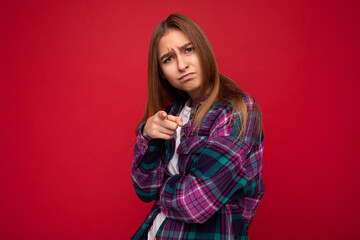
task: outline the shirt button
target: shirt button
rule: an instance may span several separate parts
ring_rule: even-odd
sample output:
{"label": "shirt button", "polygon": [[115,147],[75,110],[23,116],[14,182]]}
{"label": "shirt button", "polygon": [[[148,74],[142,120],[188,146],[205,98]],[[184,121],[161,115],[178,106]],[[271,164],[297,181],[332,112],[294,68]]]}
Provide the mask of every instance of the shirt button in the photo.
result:
{"label": "shirt button", "polygon": [[183,138],[185,135],[185,133],[183,131],[181,135]]}
{"label": "shirt button", "polygon": [[146,147],[146,143],[143,142],[142,145],[143,149],[144,148]]}

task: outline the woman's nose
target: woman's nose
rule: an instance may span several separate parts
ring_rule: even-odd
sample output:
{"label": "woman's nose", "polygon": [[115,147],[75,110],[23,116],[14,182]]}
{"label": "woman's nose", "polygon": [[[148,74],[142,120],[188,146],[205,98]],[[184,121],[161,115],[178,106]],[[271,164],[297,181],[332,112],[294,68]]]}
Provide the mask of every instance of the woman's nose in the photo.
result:
{"label": "woman's nose", "polygon": [[178,69],[181,71],[185,71],[187,69],[189,65],[187,64],[185,59],[183,58],[185,57],[179,57],[177,58],[178,62]]}

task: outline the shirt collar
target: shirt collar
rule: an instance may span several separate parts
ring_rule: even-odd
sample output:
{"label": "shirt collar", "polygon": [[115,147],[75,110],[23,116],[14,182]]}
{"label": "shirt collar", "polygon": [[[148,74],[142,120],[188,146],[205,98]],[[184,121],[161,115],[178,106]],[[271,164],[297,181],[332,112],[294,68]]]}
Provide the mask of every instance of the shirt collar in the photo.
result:
{"label": "shirt collar", "polygon": [[[192,101],[191,106],[189,107],[193,108],[197,106],[199,106],[205,102],[208,98],[210,95],[211,94],[206,94],[204,98],[201,100],[197,99],[199,100]],[[190,99],[187,101],[191,101]]]}

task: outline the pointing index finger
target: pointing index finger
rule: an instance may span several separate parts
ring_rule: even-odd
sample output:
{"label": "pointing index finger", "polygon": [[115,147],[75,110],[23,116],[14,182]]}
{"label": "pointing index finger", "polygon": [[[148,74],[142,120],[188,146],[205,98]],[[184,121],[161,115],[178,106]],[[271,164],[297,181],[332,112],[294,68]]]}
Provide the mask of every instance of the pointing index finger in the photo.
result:
{"label": "pointing index finger", "polygon": [[162,110],[158,112],[158,116],[162,119],[166,119],[167,117],[167,113],[164,111]]}

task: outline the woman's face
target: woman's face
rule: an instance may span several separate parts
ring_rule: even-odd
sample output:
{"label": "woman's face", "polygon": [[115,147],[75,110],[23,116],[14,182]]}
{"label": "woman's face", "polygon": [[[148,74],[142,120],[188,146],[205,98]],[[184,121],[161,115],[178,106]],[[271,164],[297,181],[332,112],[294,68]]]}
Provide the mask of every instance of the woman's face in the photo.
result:
{"label": "woman's face", "polygon": [[175,30],[170,30],[160,39],[158,49],[159,62],[164,76],[172,86],[180,90],[186,91],[193,100],[197,99],[201,90],[202,79],[201,64],[198,55],[191,42],[181,31]]}

